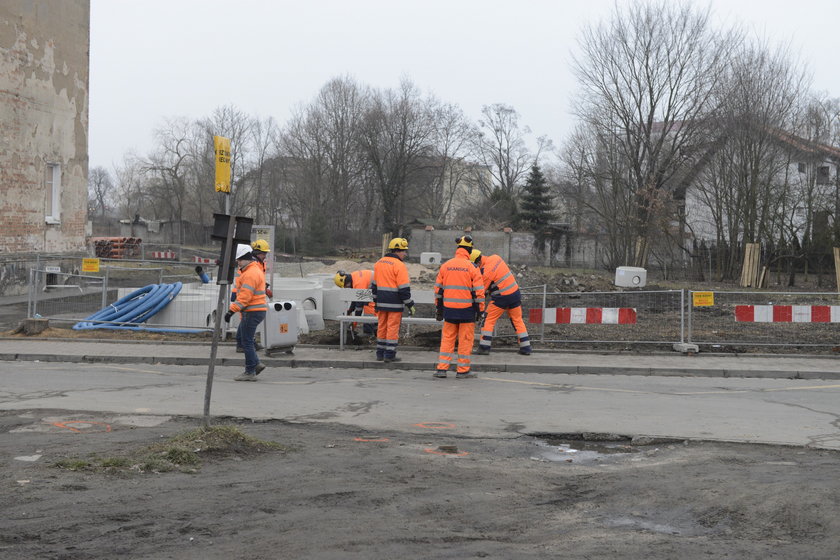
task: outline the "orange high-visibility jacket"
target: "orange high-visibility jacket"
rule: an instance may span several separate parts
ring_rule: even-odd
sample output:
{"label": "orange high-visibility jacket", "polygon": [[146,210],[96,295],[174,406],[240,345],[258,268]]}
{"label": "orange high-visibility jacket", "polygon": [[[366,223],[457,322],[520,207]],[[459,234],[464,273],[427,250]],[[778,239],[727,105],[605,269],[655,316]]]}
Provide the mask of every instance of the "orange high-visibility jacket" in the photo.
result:
{"label": "orange high-visibility jacket", "polygon": [[[360,270],[351,273],[351,287],[355,289],[370,289],[372,285],[374,272],[371,270]],[[374,306],[373,302],[355,301],[351,303],[348,313],[352,313],[357,308],[364,308],[365,313],[372,314],[374,313]]]}
{"label": "orange high-visibility jacket", "polygon": [[484,281],[480,272],[469,259],[469,251],[459,247],[456,251],[454,257],[443,264],[438,273],[435,285],[436,306],[443,311],[444,319],[448,321],[467,322],[474,322],[476,313],[484,310],[485,289]]}
{"label": "orange high-visibility jacket", "polygon": [[495,305],[504,308],[510,308],[515,307],[521,304],[521,294],[517,283],[513,274],[510,270],[508,266],[499,255],[494,254],[486,257],[482,256],[481,263],[481,269],[483,277],[488,293]]}
{"label": "orange high-visibility jacket", "polygon": [[393,253],[388,253],[375,264],[373,282],[371,287],[375,303],[376,311],[397,312],[402,312],[405,304],[411,302],[410,281],[408,271],[404,262]]}
{"label": "orange high-visibility jacket", "polygon": [[252,261],[241,270],[239,275],[236,279],[236,301],[230,304],[229,311],[236,312],[268,311],[266,300],[265,287],[265,277],[262,268],[258,262]]}

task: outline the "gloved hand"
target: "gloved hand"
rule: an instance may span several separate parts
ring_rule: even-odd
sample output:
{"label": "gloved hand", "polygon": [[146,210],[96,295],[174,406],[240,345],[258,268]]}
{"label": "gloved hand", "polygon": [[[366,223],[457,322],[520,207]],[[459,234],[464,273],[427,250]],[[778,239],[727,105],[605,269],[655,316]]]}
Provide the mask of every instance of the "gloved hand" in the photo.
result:
{"label": "gloved hand", "polygon": [[273,298],[273,292],[270,287],[270,284],[266,284],[265,292],[267,297],[270,299]]}
{"label": "gloved hand", "polygon": [[228,324],[231,320],[233,313],[234,312],[229,311],[225,313],[224,317],[224,321]]}
{"label": "gloved hand", "polygon": [[237,297],[236,292],[234,291],[232,291],[230,297],[230,301],[232,302],[236,301]]}
{"label": "gloved hand", "polygon": [[413,317],[416,313],[416,308],[413,299],[405,304],[405,306],[409,313],[409,315]]}
{"label": "gloved hand", "polygon": [[436,308],[435,319],[438,321],[442,321],[444,317],[443,309],[441,308]]}
{"label": "gloved hand", "polygon": [[477,323],[480,325],[483,325],[484,321],[486,318],[486,312],[476,312],[475,321]]}

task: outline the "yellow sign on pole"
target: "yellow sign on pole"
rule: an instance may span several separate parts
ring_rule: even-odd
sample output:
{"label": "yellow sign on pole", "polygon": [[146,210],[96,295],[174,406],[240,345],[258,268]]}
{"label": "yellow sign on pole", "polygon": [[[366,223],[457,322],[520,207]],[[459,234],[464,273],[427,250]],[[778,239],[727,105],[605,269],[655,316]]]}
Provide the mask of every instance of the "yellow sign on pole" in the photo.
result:
{"label": "yellow sign on pole", "polygon": [[219,136],[214,136],[215,164],[215,188],[216,192],[231,193],[231,168],[230,164],[231,158],[230,143],[230,139]]}
{"label": "yellow sign on pole", "polygon": [[100,258],[84,258],[82,261],[82,272],[100,272]]}
{"label": "yellow sign on pole", "polygon": [[692,296],[693,298],[693,306],[695,307],[714,306],[714,292],[693,292]]}

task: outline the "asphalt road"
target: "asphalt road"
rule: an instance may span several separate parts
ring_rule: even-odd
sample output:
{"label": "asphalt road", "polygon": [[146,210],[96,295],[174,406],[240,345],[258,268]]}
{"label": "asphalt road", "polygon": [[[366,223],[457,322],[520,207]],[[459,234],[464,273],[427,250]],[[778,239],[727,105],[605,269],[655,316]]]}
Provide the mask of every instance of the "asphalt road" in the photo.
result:
{"label": "asphalt road", "polygon": [[[433,379],[430,371],[385,369],[378,367],[269,367],[254,384],[233,381],[241,366],[216,366],[210,415],[307,422],[335,422],[372,431],[390,429],[419,433],[438,433],[456,429],[461,436],[496,437],[506,434],[588,432],[689,439],[813,446],[840,450],[840,381],[813,379],[740,378],[674,376],[598,375],[526,372],[486,372],[471,380]],[[0,410],[53,409],[90,412],[92,420],[99,413],[202,416],[208,367],[201,365],[82,363],[30,361],[0,361]]]}

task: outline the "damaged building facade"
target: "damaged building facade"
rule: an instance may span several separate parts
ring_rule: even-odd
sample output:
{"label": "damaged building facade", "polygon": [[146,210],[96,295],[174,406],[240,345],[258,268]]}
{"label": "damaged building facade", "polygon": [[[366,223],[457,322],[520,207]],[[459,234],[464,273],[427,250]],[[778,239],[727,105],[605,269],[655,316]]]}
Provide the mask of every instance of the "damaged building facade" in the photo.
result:
{"label": "damaged building facade", "polygon": [[90,0],[4,0],[0,5],[0,214],[3,221],[4,236],[0,236],[0,253],[11,254],[49,253],[54,254],[84,251],[87,218],[88,134],[90,13]]}

